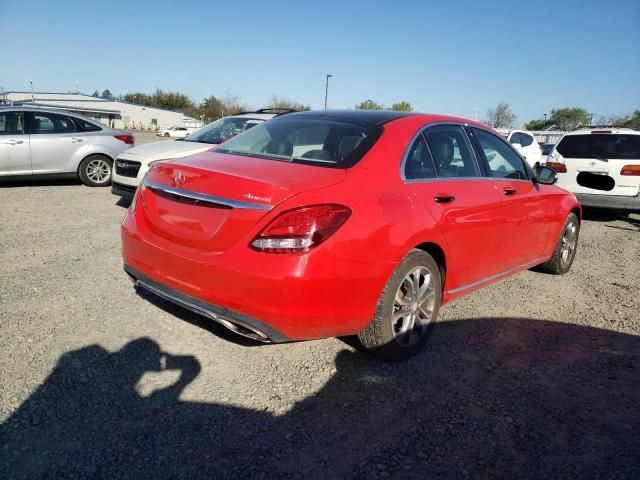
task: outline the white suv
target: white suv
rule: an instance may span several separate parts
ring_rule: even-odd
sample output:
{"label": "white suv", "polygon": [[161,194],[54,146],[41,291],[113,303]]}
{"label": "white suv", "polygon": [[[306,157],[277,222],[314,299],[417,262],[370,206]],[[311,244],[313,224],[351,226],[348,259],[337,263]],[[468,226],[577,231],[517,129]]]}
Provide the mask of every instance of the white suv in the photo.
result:
{"label": "white suv", "polygon": [[223,118],[211,123],[188,136],[174,141],[158,142],[146,144],[126,151],[116,159],[112,182],[112,193],[121,196],[131,196],[148,170],[151,163],[161,160],[171,160],[188,156],[208,150],[228,139],[256,125],[279,115],[293,112],[295,110],[268,108],[250,112],[246,112]]}
{"label": "white suv", "polygon": [[549,155],[546,165],[554,169],[558,174],[558,185],[575,194],[582,206],[640,212],[640,131],[626,128],[594,128],[575,131],[564,135]]}

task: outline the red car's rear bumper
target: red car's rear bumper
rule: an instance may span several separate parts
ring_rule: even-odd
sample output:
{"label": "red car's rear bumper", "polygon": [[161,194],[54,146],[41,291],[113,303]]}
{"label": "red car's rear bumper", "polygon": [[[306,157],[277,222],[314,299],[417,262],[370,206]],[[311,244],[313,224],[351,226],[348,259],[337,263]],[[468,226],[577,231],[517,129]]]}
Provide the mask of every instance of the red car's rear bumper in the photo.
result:
{"label": "red car's rear bumper", "polygon": [[138,223],[134,215],[127,213],[122,225],[122,252],[126,271],[144,287],[169,300],[208,316],[224,324],[224,319],[237,326],[262,333],[269,341],[278,342],[355,334],[371,322],[378,298],[389,276],[395,267],[394,263],[339,257],[322,247],[305,254],[270,254],[253,251],[245,244],[239,244],[226,251],[212,253],[174,244],[145,227],[144,222]]}

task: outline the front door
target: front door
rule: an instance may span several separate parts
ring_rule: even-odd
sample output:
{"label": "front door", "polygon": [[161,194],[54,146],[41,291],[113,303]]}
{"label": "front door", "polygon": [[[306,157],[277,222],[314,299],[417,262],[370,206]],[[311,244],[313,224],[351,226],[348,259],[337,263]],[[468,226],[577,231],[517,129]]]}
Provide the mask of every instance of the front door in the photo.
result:
{"label": "front door", "polygon": [[29,135],[25,133],[24,120],[24,113],[15,111],[0,112],[0,175],[27,175],[32,174],[29,145]]}
{"label": "front door", "polygon": [[84,146],[84,140],[81,135],[77,135],[75,124],[71,118],[62,114],[43,112],[32,112],[31,114],[30,131],[31,163],[34,174],[62,173],[74,171],[74,163],[75,153]]}
{"label": "front door", "polygon": [[552,199],[540,193],[538,185],[534,184],[522,159],[511,146],[500,137],[486,130],[471,127],[471,134],[475,138],[479,153],[485,164],[485,168],[492,178],[497,190],[501,197],[504,222],[503,239],[504,237],[503,253],[510,269],[541,261],[554,213]]}

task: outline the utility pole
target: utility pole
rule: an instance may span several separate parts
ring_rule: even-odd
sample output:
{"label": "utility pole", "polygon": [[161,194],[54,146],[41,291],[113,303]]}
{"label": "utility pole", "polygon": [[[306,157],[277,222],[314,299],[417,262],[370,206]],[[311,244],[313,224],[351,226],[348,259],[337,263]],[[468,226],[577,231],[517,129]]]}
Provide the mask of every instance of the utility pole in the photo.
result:
{"label": "utility pole", "polygon": [[330,74],[326,74],[325,96],[324,107],[325,110],[327,110],[327,106],[328,90],[328,86],[329,78],[331,78],[334,76]]}
{"label": "utility pole", "polygon": [[34,99],[33,84],[33,80],[30,80],[29,83],[30,83],[30,87],[32,103],[34,103]]}
{"label": "utility pole", "polygon": [[544,115],[544,119],[545,125],[546,127],[547,117],[547,113],[542,114]]}

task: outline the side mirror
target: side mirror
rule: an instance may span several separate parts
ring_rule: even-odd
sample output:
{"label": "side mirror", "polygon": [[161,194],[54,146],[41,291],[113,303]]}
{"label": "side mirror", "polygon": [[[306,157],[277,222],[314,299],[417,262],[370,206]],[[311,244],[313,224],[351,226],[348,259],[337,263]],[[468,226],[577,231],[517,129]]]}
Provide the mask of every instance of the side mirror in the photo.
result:
{"label": "side mirror", "polygon": [[558,175],[556,171],[549,167],[540,165],[536,167],[537,183],[547,185],[551,185],[557,182],[558,178]]}

